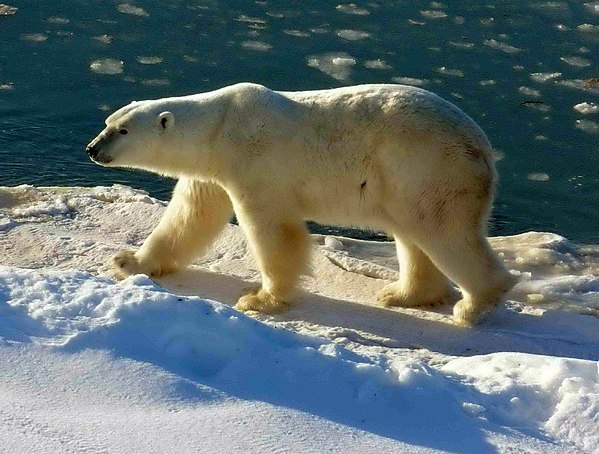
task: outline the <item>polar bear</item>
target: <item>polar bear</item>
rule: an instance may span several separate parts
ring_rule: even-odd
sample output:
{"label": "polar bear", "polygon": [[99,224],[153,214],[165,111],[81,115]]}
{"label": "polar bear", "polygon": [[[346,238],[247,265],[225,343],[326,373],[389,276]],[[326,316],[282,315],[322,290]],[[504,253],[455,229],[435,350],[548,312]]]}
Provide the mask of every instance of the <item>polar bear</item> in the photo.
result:
{"label": "polar bear", "polygon": [[309,260],[310,241],[304,220],[336,225],[357,226],[388,232],[396,241],[400,266],[398,280],[379,291],[378,302],[385,306],[413,307],[447,302],[456,293],[450,281],[458,285],[463,295],[453,309],[454,322],[470,327],[499,302],[516,281],[487,243],[486,226],[494,194],[496,175],[490,142],[474,121],[454,105],[432,93],[416,87],[390,84],[363,85],[325,90],[292,92],[274,91],[258,84],[242,83],[203,94],[135,102],[108,116],[105,129],[86,147],[90,158],[101,166],[139,168],[179,179],[162,220],[137,252],[123,250],[111,261],[119,277],[140,273],[155,277],[181,269],[208,248],[234,212],[248,240],[262,275],[262,285],[241,295],[235,308],[270,313],[283,310],[293,296],[296,285]]}

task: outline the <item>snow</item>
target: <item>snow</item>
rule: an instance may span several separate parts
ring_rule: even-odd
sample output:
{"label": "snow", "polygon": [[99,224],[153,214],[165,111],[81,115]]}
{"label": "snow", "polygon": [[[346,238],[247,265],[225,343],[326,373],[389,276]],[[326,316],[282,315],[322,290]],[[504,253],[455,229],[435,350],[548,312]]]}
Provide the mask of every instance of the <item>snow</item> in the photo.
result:
{"label": "snow", "polygon": [[86,188],[19,188],[0,188],[0,438],[7,452],[474,452],[595,452],[599,444],[599,245],[575,245],[557,234],[533,232],[490,240],[520,281],[505,304],[478,327],[468,330],[452,325],[450,306],[433,309],[385,309],[375,306],[373,294],[397,275],[394,245],[315,234],[312,272],[302,279],[302,294],[288,312],[277,316],[245,315],[230,308],[240,291],[260,278],[240,228],[230,224],[212,249],[187,270],[154,282],[141,274],[116,283],[103,265],[117,249],[139,246],[162,214],[166,204],[125,186]]}

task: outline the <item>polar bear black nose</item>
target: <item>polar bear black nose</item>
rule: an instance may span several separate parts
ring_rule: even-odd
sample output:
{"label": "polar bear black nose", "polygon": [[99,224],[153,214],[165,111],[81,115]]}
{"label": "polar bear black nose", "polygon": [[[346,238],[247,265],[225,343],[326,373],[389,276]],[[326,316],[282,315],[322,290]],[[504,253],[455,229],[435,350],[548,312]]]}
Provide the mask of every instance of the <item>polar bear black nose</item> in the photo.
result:
{"label": "polar bear black nose", "polygon": [[92,158],[95,158],[98,154],[99,150],[93,144],[92,146],[91,144],[86,147],[86,151],[88,155]]}

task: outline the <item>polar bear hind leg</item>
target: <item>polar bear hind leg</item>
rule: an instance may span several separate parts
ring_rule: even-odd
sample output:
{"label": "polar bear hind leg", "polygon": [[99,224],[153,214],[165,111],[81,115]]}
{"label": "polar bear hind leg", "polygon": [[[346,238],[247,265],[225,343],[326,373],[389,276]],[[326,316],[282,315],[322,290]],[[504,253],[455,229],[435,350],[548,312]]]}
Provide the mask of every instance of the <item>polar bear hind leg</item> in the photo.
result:
{"label": "polar bear hind leg", "polygon": [[438,268],[460,287],[463,297],[454,307],[453,312],[454,323],[463,326],[472,326],[497,305],[517,281],[516,277],[510,274],[490,246],[485,236],[482,232],[476,230],[457,234],[446,234],[436,238],[422,236],[420,244]]}
{"label": "polar bear hind leg", "polygon": [[220,186],[182,177],[176,185],[172,198],[160,222],[138,251],[124,250],[114,256],[111,263],[115,277],[121,279],[134,274],[145,274],[151,277],[156,277],[176,271],[186,266],[209,247],[233,215],[232,205],[227,194]]}

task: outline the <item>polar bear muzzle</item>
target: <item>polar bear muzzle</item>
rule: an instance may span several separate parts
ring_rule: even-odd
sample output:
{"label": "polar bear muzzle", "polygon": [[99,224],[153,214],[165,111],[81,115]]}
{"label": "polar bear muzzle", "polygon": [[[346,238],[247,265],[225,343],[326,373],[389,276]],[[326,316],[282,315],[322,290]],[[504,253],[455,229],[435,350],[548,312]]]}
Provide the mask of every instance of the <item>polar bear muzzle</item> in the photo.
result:
{"label": "polar bear muzzle", "polygon": [[99,164],[107,164],[112,161],[112,157],[108,154],[103,152],[105,148],[107,142],[111,139],[114,134],[114,130],[109,132],[103,132],[99,135],[91,142],[86,146],[86,151],[91,160]]}

